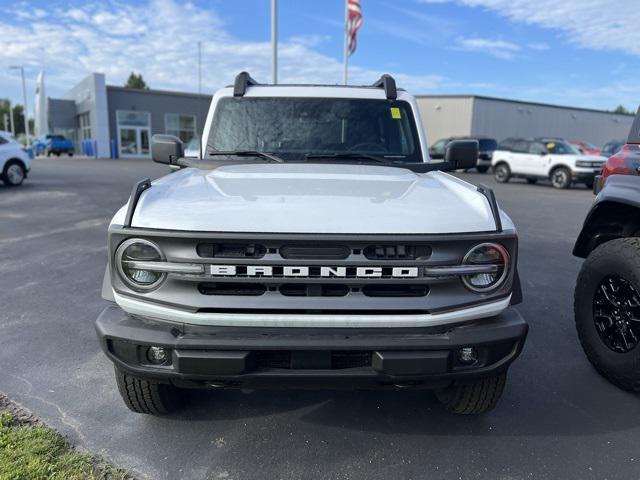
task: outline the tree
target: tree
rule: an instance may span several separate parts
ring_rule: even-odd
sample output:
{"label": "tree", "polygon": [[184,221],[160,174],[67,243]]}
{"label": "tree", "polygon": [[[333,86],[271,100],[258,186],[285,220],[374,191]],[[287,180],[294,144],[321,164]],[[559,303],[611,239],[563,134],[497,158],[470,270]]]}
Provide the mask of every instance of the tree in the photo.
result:
{"label": "tree", "polygon": [[126,88],[139,89],[149,89],[141,74],[136,74],[132,71],[125,85]]}
{"label": "tree", "polygon": [[[9,99],[0,99],[0,130],[11,131],[9,104]],[[15,131],[16,135],[25,133],[24,123],[23,108],[22,104],[14,104],[12,107],[13,113],[13,117],[15,124]],[[34,131],[33,119],[29,119],[30,132],[32,136]],[[5,125],[5,114],[7,114],[7,122]]]}
{"label": "tree", "polygon": [[622,105],[618,105],[613,111],[613,113],[622,114],[630,114],[633,112],[631,112]]}

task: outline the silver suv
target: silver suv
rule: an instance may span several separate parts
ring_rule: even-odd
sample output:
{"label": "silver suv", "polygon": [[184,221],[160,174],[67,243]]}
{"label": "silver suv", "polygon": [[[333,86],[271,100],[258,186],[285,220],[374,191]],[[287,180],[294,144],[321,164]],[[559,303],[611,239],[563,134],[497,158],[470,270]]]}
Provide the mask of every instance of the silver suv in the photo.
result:
{"label": "silver suv", "polygon": [[202,159],[184,158],[180,139],[162,134],[152,138],[153,159],[179,169],[155,181],[143,180],[135,186],[128,203],[115,214],[108,231],[109,259],[102,295],[111,302],[97,320],[97,331],[103,350],[114,363],[118,387],[127,406],[137,413],[166,414],[181,405],[183,388],[253,388],[267,387],[432,388],[450,412],[482,413],[494,407],[503,391],[508,366],[521,353],[528,325],[511,306],[521,299],[517,268],[517,232],[511,220],[498,207],[492,190],[468,184],[444,171],[475,166],[478,153],[477,141],[450,142],[442,162],[430,162],[416,101],[385,75],[372,86],[260,85],[242,72],[233,84],[214,95],[202,138]]}

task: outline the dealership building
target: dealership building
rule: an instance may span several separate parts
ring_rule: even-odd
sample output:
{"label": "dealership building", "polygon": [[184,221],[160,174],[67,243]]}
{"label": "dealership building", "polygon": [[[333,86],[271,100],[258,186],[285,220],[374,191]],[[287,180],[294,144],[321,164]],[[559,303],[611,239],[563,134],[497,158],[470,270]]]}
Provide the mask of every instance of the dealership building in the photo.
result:
{"label": "dealership building", "polygon": [[613,113],[600,110],[521,101],[474,95],[418,95],[417,99],[429,143],[451,136],[488,136],[500,141],[508,137],[558,137],[570,140],[578,140],[591,143],[600,147],[612,140],[626,140],[635,115]]}
{"label": "dealership building", "polygon": [[195,136],[202,133],[208,109],[212,96],[190,93],[135,89],[106,85],[104,74],[94,73],[84,79],[60,98],[47,98],[44,110],[46,132],[37,132],[41,135],[45,133],[61,133],[74,140],[78,149],[88,144],[88,149],[101,157],[116,157],[146,158],[150,157],[150,139],[153,134],[164,133],[175,135],[187,143]]}
{"label": "dealership building", "polygon": [[[212,96],[207,95],[150,89],[144,90],[107,85],[104,74],[94,73],[84,79],[60,98],[37,98],[44,93],[44,85],[38,85],[35,105],[41,105],[37,112],[36,124],[41,125],[39,135],[46,133],[60,133],[72,138],[80,150],[102,157],[150,158],[150,139],[153,134],[163,133],[175,135],[188,143],[195,135],[201,135]],[[470,95],[416,95],[429,144],[448,136],[485,135],[499,140],[516,136],[549,136],[586,141],[601,146],[608,141],[627,138],[634,116],[605,111]]]}

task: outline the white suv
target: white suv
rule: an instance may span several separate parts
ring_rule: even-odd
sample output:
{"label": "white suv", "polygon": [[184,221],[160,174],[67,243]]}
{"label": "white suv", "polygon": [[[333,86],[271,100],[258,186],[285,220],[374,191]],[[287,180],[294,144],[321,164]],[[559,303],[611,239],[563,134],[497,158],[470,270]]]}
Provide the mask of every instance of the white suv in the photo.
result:
{"label": "white suv", "polygon": [[564,140],[553,138],[537,138],[533,139],[515,138],[509,138],[500,143],[493,155],[492,164],[496,180],[501,183],[508,182],[511,177],[525,177],[530,184],[536,183],[538,179],[550,179],[552,184],[556,188],[569,188],[573,182],[583,183],[589,188],[593,188],[594,178],[601,170],[606,158],[599,156],[587,156],[582,154],[573,146]]}
{"label": "white suv", "polygon": [[22,145],[12,137],[10,133],[5,131],[0,131],[0,164],[1,178],[6,186],[18,186],[24,181],[30,169],[30,160],[26,151]]}
{"label": "white suv", "polygon": [[142,180],[134,188],[129,202],[115,214],[108,231],[109,262],[101,292],[110,302],[95,323],[103,351],[114,362],[117,386],[127,407],[138,413],[166,414],[180,406],[184,388],[350,387],[431,388],[449,411],[462,414],[482,414],[495,406],[504,388],[508,368],[522,350],[529,327],[513,306],[522,300],[517,267],[517,230],[508,216],[500,210],[492,190],[469,184],[444,172],[475,167],[478,156],[477,140],[449,141],[442,162],[429,162],[417,101],[386,74],[372,86],[263,85],[241,71],[232,86],[221,89],[213,97],[204,130],[202,158],[185,158],[181,139],[168,135],[153,135],[151,146],[153,160],[180,169],[156,181]]}

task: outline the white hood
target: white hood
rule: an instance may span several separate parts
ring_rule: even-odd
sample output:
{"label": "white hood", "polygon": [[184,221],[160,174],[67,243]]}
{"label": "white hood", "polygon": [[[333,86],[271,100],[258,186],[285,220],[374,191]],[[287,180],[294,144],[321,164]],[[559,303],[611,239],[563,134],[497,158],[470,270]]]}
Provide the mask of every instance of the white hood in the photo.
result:
{"label": "white hood", "polygon": [[[266,163],[224,166],[213,170],[184,169],[154,181],[153,186],[142,194],[132,220],[133,227],[193,231],[227,232],[373,234],[377,233],[428,234],[494,231],[495,225],[488,201],[474,186],[442,172],[417,174],[405,169],[391,167],[335,164],[280,164]],[[122,224],[125,209],[121,209],[111,223]],[[503,214],[504,229],[512,227],[510,220]]]}

